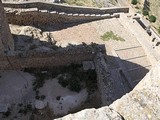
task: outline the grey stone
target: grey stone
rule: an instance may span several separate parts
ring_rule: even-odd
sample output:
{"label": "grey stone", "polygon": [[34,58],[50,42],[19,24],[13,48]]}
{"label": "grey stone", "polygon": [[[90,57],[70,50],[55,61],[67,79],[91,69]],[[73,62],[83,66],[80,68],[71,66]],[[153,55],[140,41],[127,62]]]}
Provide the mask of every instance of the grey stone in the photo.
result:
{"label": "grey stone", "polygon": [[85,71],[91,69],[92,70],[96,69],[95,68],[93,61],[84,61],[83,64],[83,68]]}
{"label": "grey stone", "polygon": [[70,114],[62,118],[56,119],[59,120],[125,120],[159,120],[160,118],[160,72],[160,61],[155,67],[151,69],[151,70],[142,80],[131,92],[123,96],[121,99],[117,100],[114,102],[108,107],[108,106],[97,109],[87,109],[79,112],[75,114]]}
{"label": "grey stone", "polygon": [[0,113],[5,112],[9,111],[8,110],[9,105],[8,104],[4,104],[0,103]]}
{"label": "grey stone", "polygon": [[70,114],[62,118],[55,119],[58,120],[123,120],[123,119],[118,113],[106,106],[107,107],[98,108],[100,109],[96,109],[92,108],[94,109],[89,109],[83,110],[79,112],[74,114]]}
{"label": "grey stone", "polygon": [[117,111],[127,120],[159,120],[160,118],[160,79],[160,61],[155,67],[151,69],[151,70],[132,91],[128,94],[124,96],[120,99],[114,102],[110,107]]}
{"label": "grey stone", "polygon": [[47,102],[46,101],[36,100],[35,103],[35,108],[38,109],[42,109],[46,107],[47,106]]}

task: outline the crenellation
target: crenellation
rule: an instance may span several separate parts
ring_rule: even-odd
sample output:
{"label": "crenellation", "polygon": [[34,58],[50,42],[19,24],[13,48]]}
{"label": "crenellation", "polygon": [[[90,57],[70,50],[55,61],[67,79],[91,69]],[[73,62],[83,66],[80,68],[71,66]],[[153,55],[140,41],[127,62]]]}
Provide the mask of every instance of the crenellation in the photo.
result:
{"label": "crenellation", "polygon": [[[11,24],[28,25],[43,24],[54,25],[58,23],[58,24],[68,23],[82,22],[98,20],[103,19],[114,18],[118,18],[120,13],[122,12],[127,13],[129,12],[129,8],[127,7],[122,7],[104,8],[84,7],[76,6],[62,5],[53,3],[39,2],[31,2],[29,1],[27,2],[9,3],[5,2],[3,3],[7,12],[7,14],[8,22]],[[28,22],[30,18],[33,21]],[[43,19],[39,19],[40,15]],[[9,6],[11,8],[13,8],[8,10]],[[18,12],[19,14],[16,13]],[[113,14],[116,13],[118,14]]]}

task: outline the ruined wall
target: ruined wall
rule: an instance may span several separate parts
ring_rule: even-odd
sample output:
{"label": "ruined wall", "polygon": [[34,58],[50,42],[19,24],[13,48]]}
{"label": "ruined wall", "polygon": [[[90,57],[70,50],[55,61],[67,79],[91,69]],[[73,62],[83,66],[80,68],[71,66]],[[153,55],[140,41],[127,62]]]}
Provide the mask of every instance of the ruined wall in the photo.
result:
{"label": "ruined wall", "polygon": [[160,120],[160,95],[160,61],[156,66],[151,69],[150,71],[141,81],[131,92],[125,95],[121,98],[110,105],[109,107],[107,106],[97,109],[87,109],[74,114],[70,114],[62,118],[56,119],[59,120]]}
{"label": "ruined wall", "polygon": [[66,23],[83,22],[97,20],[111,18],[115,17],[117,18],[121,15],[117,14],[121,12],[127,13],[129,10],[129,8],[125,7],[104,8],[85,7],[75,6],[71,6],[58,4],[52,3],[41,2],[37,2],[31,1],[33,2],[24,2],[12,3],[4,2],[5,10],[6,10],[9,23],[13,24],[26,25],[33,25],[38,27],[44,25],[54,25],[63,23],[66,24]]}
{"label": "ruined wall", "polygon": [[[7,13],[8,22],[11,24],[26,25],[31,25],[35,26],[40,27],[44,25],[51,25],[64,24],[71,23],[84,22],[96,20],[109,18],[118,17],[120,16],[118,14],[110,15],[109,14],[103,15],[99,15],[93,14],[95,15],[75,14],[60,13],[54,12],[48,12],[47,10],[39,11],[35,9],[32,11],[27,10],[29,11],[22,9],[15,10],[11,9],[13,10],[8,12]],[[16,13],[15,11],[19,11],[17,10],[21,11],[20,13]],[[40,18],[42,19],[39,19]]]}
{"label": "ruined wall", "polygon": [[0,1],[0,55],[3,55],[5,51],[9,54],[10,53],[14,51],[14,42],[12,38],[8,23],[7,21],[5,12],[2,4],[1,0]]}
{"label": "ruined wall", "polygon": [[102,106],[106,105],[110,105],[113,102],[112,97],[113,93],[110,91],[113,89],[112,86],[113,82],[112,84],[113,81],[110,79],[109,75],[110,76],[109,70],[107,64],[107,62],[105,58],[104,53],[103,55],[100,51],[99,54],[98,52],[94,58],[94,61],[97,75],[98,79],[97,77],[98,81],[98,84],[99,88],[98,86],[101,96],[101,98]]}
{"label": "ruined wall", "polygon": [[35,1],[21,2],[16,2],[10,1],[12,2],[3,2],[4,6],[4,7],[19,8],[38,8],[40,10],[55,11],[69,13],[88,14],[109,14],[118,13],[122,12],[127,13],[129,12],[129,8],[127,7],[120,7],[104,8],[100,8],[79,6],[73,6],[58,4],[54,3],[40,2],[41,1],[37,2]]}
{"label": "ruined wall", "polygon": [[[48,53],[39,53],[35,52],[29,53],[25,55],[8,56],[1,56],[0,59],[0,69],[17,69],[30,68],[34,67],[35,68],[49,67],[56,66],[60,66],[67,65],[73,63],[77,64],[87,60],[93,60],[94,57],[96,52],[97,52],[97,48],[96,50],[91,46],[75,46],[77,47],[66,48],[62,48],[56,51]],[[106,52],[103,46],[99,48],[98,47],[98,51]]]}

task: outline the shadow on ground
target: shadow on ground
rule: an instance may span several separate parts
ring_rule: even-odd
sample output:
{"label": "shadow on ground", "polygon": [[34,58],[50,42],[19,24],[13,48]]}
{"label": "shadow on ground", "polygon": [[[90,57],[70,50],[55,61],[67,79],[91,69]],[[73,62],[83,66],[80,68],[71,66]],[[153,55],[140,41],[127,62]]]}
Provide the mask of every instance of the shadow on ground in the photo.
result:
{"label": "shadow on ground", "polygon": [[[105,87],[106,86],[102,86],[100,87],[97,83],[98,89],[98,94],[99,98],[89,99],[91,100],[86,102],[89,102],[70,112],[74,113],[87,108],[98,108],[104,106],[105,106],[105,104],[101,105],[100,103],[97,107],[97,103],[102,100],[100,100],[101,96],[100,96],[102,91],[110,94],[106,94],[106,97],[107,95],[109,99],[107,99],[108,103],[110,104],[132,90],[135,85],[144,77],[149,70],[137,64],[127,61],[122,60],[121,61],[119,57],[109,56],[108,57],[107,52],[104,44],[98,44],[92,43],[89,45],[83,43],[79,45],[74,45],[70,44],[66,47],[62,48],[61,46],[57,46],[50,41],[45,42],[44,40],[43,43],[40,39],[36,38],[36,41],[43,44],[41,44],[36,45],[35,43],[33,48],[28,51],[27,52],[31,52],[40,47],[45,46],[46,48],[44,49],[48,48],[49,52],[55,52],[60,50],[65,51],[65,50],[70,51],[71,49],[71,51],[77,48],[82,48],[82,50],[84,46],[89,48],[90,49],[97,49],[101,47],[104,49],[100,52],[104,55],[103,56],[105,62],[97,61],[102,63],[102,66],[106,66],[108,68],[101,71],[108,75],[107,80],[105,77],[104,81],[106,85],[110,84],[108,89],[107,90],[109,91],[103,91]],[[14,36],[15,44],[19,43],[24,42],[23,46],[26,46],[30,44],[32,47],[34,39],[35,38],[23,35],[12,35]],[[64,70],[67,71],[68,67],[62,66],[53,66],[49,68],[48,68],[46,64],[46,67],[40,68],[30,68],[35,71],[34,72],[39,70],[42,71],[49,71],[51,68],[53,73],[57,74],[57,71],[61,72],[61,70],[65,69],[60,69],[58,68],[62,67],[66,69]],[[125,66],[129,66],[128,65],[132,67],[141,68],[130,73],[127,72],[127,69],[125,69]],[[96,67],[97,81],[98,84],[98,79],[101,74],[99,70],[98,72]],[[38,113],[32,113],[39,118],[44,116],[38,116],[39,112],[35,111]],[[72,69],[71,71],[77,71],[77,68],[76,70],[74,66],[68,69]],[[37,55],[42,52],[44,52],[43,50],[41,51],[37,51],[36,53]],[[15,91],[14,88],[10,88],[9,91]],[[60,117],[64,116],[62,115],[58,116],[54,116],[53,118]],[[22,53],[27,53],[25,48]],[[18,47],[24,48],[21,46],[16,46],[16,48],[20,48]],[[98,54],[95,50],[94,55]],[[5,94],[0,92],[0,97],[3,94]],[[74,62],[70,63],[74,65]],[[27,59],[25,58],[21,57],[23,58],[21,59]],[[3,86],[3,83],[1,83],[1,85]],[[124,66],[123,68],[120,66]],[[4,88],[0,87],[0,89]],[[4,90],[0,90],[1,91],[3,91]],[[22,44],[17,44],[20,45]],[[87,58],[86,61],[88,60]]]}
{"label": "shadow on ground", "polygon": [[[95,46],[101,46],[103,50],[102,52],[106,63],[103,64],[107,64],[109,74],[109,78],[112,82],[113,83],[111,89],[110,87],[110,92],[111,90],[113,94],[111,95],[113,96],[109,97],[113,99],[109,100],[110,102],[111,103],[124,95],[132,90],[146,74],[149,70],[146,68],[138,64],[133,63],[125,60],[121,60],[119,57],[109,56],[108,57],[107,52],[105,49],[104,44],[98,44],[92,43],[89,45],[83,43],[79,45],[68,44],[68,46],[66,47],[56,46],[56,41],[53,42],[52,40],[48,42],[39,40],[40,39],[36,39],[37,42],[38,40],[40,44],[36,45],[34,43],[34,48],[32,44],[34,40],[32,37],[21,35],[13,35],[16,42],[14,43],[20,42],[18,41],[24,40],[25,44],[24,43],[22,48],[24,47],[28,44],[30,44],[30,49],[26,52],[31,52],[40,47],[45,46],[49,52],[55,51],[54,52],[61,50],[70,50],[76,48],[80,48],[84,46],[95,49]],[[128,69],[126,68],[134,68],[133,70],[128,72]],[[42,51],[38,51],[37,53],[38,55],[38,52],[44,52],[43,49]],[[16,48],[19,48],[19,46],[16,46]],[[25,48],[23,52],[25,52],[26,54]],[[107,78],[106,81],[107,83]],[[138,69],[135,69],[136,68]]]}

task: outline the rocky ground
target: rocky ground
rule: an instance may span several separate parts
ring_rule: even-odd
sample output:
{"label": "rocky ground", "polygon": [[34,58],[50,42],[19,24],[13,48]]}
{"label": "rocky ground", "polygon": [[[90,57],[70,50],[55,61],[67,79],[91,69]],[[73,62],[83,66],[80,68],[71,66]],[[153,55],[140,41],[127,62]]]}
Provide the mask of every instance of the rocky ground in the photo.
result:
{"label": "rocky ground", "polygon": [[[25,72],[19,71],[15,71],[11,70],[13,71],[0,71],[0,90],[1,88],[0,95],[0,111],[1,111],[5,112],[0,114],[0,119],[7,120],[13,119],[14,120],[20,120],[24,119],[28,120],[32,118],[33,117],[38,119],[39,120],[40,117],[45,119],[46,120],[51,119],[68,114],[68,112],[73,112],[78,111],[85,108],[86,107],[88,108],[92,106],[93,103],[95,108],[100,103],[96,103],[88,102],[92,99],[97,100],[100,98],[97,97],[98,93],[96,91],[89,95],[88,89],[84,87],[82,89],[80,92],[71,91],[68,87],[62,87],[58,81],[59,78],[45,79],[45,83],[39,88],[35,87],[36,80],[38,79],[32,72],[32,74]],[[48,118],[46,115],[47,110],[48,112]],[[59,77],[63,75],[58,75]]]}
{"label": "rocky ground", "polygon": [[[33,50],[39,50],[45,47],[45,50],[52,50],[50,44],[47,45],[42,43],[48,43],[49,40],[57,46],[65,47],[68,45],[76,45],[84,43],[88,44],[92,43],[103,44],[106,46],[108,63],[112,77],[115,82],[114,88],[114,93],[113,99],[115,100],[131,90],[135,86],[145,75],[151,67],[153,62],[150,58],[150,56],[144,48],[145,46],[140,43],[141,36],[135,31],[128,30],[129,27],[132,27],[131,29],[140,29],[141,33],[144,34],[145,38],[149,41],[151,38],[146,34],[144,30],[139,28],[141,27],[136,24],[132,22],[135,21],[131,17],[127,17],[127,14],[121,14],[120,18],[115,18],[96,21],[91,22],[82,24],[74,24],[68,27],[64,25],[58,26],[47,26],[41,30],[31,26],[20,26],[10,25],[12,33],[16,35],[15,40],[18,41],[17,48],[19,49],[23,48],[25,52],[34,46]],[[116,41],[114,40],[104,41],[100,38],[104,33],[108,32],[111,31],[115,34],[123,38],[126,41]],[[128,76],[127,79],[130,79],[132,85],[132,88],[128,88],[125,78],[119,72],[121,69],[124,73],[124,74]],[[132,11],[128,15],[128,16],[132,16]],[[132,24],[132,26],[129,26],[126,22]],[[148,43],[152,48],[152,43]],[[31,42],[30,39],[34,39]],[[23,45],[25,47],[20,47]]]}
{"label": "rocky ground", "polygon": [[[53,46],[58,46],[65,47],[68,45],[77,45],[82,43],[86,44],[90,44],[92,42],[99,44],[104,44],[106,47],[107,53],[106,51],[107,57],[109,70],[111,74],[111,78],[114,82],[113,89],[111,90],[113,93],[112,99],[117,101],[113,103],[110,107],[104,107],[97,110],[94,109],[90,110],[85,110],[81,112],[74,115],[70,115],[62,119],[93,119],[93,118],[102,120],[105,119],[116,119],[114,120],[127,119],[131,120],[138,119],[147,119],[145,120],[154,119],[160,119],[158,114],[159,100],[159,73],[156,71],[159,71],[159,63],[141,82],[141,80],[151,68],[154,63],[160,59],[159,55],[156,49],[153,49],[153,43],[151,42],[151,38],[145,32],[145,31],[130,17],[134,15],[131,13],[127,15],[121,14],[120,18],[116,18],[97,21],[81,24],[76,25],[72,25],[72,27],[60,26],[55,26],[47,26],[41,30],[32,26],[22,26],[10,25],[11,30],[16,44],[16,52],[26,52],[31,50],[42,51],[51,51]],[[46,98],[49,102],[50,107],[57,110],[54,114],[60,114],[70,110],[72,105],[78,105],[86,99],[87,94],[85,89],[78,94],[71,92],[59,86],[56,79],[53,79],[53,81],[47,81],[42,89],[38,90],[41,94],[45,94]],[[2,72],[2,81],[7,84],[0,86],[3,90],[3,87],[11,89],[11,93],[8,91],[2,91],[1,96],[6,99],[1,99],[1,102],[5,102],[6,100],[10,100],[10,101],[16,97],[18,102],[22,99],[18,97],[27,92],[26,91],[27,84],[32,85],[29,83],[22,77],[27,75],[27,79],[32,79],[33,81],[33,76],[28,77],[29,75],[26,73],[14,71],[14,72],[8,73]],[[108,41],[103,41],[100,37],[109,31],[111,31],[115,34],[123,38],[125,41],[115,41],[112,39]],[[37,102],[38,107],[43,107],[47,105],[46,102],[38,101]],[[129,92],[138,82],[140,82],[133,91],[128,94],[124,96],[123,95]],[[56,97],[61,91],[62,93],[60,98],[57,102]],[[19,76],[20,74],[23,80],[19,83]],[[51,109],[46,108],[49,112],[54,113]],[[30,88],[29,90],[32,96],[33,97],[33,92]],[[14,82],[15,86],[19,87],[13,87],[11,82]],[[54,86],[54,92],[50,89]],[[13,95],[15,96],[11,98],[7,96]],[[41,116],[41,113],[45,114],[45,112],[38,112]],[[11,78],[17,78],[18,78],[11,81]],[[127,83],[129,79],[132,83]],[[27,93],[25,97],[29,98]],[[116,100],[121,97],[123,97],[119,100]],[[17,93],[13,94],[12,92]],[[2,93],[6,93],[5,95]],[[83,97],[83,99],[79,99]],[[56,105],[52,103],[56,103]],[[20,83],[17,85],[15,84]]]}
{"label": "rocky ground", "polygon": [[62,118],[56,119],[59,120],[69,120],[67,119],[74,120],[83,120],[81,119],[88,120],[94,120],[92,119],[99,120],[145,120],[159,120],[160,118],[160,109],[159,111],[160,103],[160,73],[159,75],[160,67],[160,63],[159,61],[151,70],[143,79],[134,89],[133,91],[128,94],[127,94],[120,99],[116,101],[108,107],[108,106],[98,109],[92,109],[84,110],[75,114],[72,115],[72,114],[66,116]]}
{"label": "rocky ground", "polygon": [[[153,49],[151,38],[132,18],[132,11],[128,14],[121,14],[120,18],[115,18],[96,21],[91,22],[82,24],[71,25],[70,27],[63,26],[47,26],[41,30],[32,26],[22,26],[10,25],[11,30],[14,35],[14,38],[17,43],[17,51],[39,50],[43,49],[48,50],[54,50],[50,49],[52,45],[64,47],[68,45],[76,45],[84,43],[89,44],[93,42],[99,44],[104,44],[106,47],[107,53],[106,51],[107,56],[106,57],[108,61],[108,67],[110,68],[111,78],[114,82],[113,89],[112,88],[113,96],[112,95],[113,101],[118,99],[131,90],[146,74],[151,68],[154,63],[151,58],[157,56],[156,59],[159,59],[156,49]],[[123,38],[125,41],[116,41],[112,39],[108,41],[104,41],[100,38],[105,33],[111,31],[115,34]],[[133,86],[130,86],[124,75],[132,82]],[[136,31],[137,29],[141,30],[137,33]],[[151,53],[155,53],[151,56],[150,58]],[[145,43],[144,40],[148,40]],[[34,48],[30,47],[34,45]],[[123,73],[119,72],[122,71]]]}

